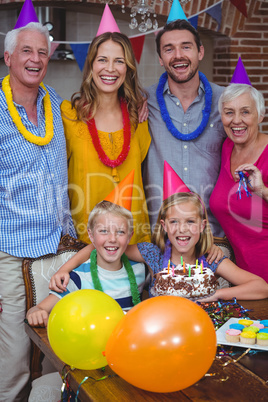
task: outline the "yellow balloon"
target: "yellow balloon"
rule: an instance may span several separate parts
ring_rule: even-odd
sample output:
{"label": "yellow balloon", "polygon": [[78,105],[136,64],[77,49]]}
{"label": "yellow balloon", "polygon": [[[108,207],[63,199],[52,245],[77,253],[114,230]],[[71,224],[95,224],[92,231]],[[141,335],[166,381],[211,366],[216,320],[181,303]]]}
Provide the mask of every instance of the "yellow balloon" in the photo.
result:
{"label": "yellow balloon", "polygon": [[79,369],[95,369],[103,367],[107,365],[107,361],[103,354],[105,350],[106,344],[114,328],[124,315],[123,311],[119,304],[112,298],[101,291],[84,289],[76,291],[65,296],[55,305],[50,314],[47,327],[48,337],[51,346],[56,355],[63,361],[69,365]]}

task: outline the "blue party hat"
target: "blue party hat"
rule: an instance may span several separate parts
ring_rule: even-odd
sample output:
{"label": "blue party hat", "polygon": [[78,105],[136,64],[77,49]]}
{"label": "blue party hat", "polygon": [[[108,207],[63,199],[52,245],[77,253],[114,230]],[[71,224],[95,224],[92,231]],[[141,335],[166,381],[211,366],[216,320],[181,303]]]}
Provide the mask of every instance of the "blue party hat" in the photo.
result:
{"label": "blue party hat", "polygon": [[187,17],[186,17],[184,12],[180,4],[179,0],[173,0],[173,1],[169,15],[167,20],[167,24],[172,22],[173,21],[180,19],[188,21]]}

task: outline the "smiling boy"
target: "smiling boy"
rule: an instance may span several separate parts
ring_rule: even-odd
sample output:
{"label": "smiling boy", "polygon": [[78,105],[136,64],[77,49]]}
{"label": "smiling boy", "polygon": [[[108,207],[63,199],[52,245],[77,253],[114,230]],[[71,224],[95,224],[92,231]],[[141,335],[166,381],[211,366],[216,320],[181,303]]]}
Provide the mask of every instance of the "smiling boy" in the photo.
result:
{"label": "smiling boy", "polygon": [[123,309],[127,310],[139,302],[144,285],[145,279],[145,266],[141,263],[137,263],[128,260],[124,253],[133,233],[133,220],[131,212],[120,206],[107,201],[102,201],[94,208],[89,216],[88,225],[88,234],[95,248],[91,255],[90,259],[71,272],[70,276],[70,280],[64,293],[50,292],[49,296],[36,306],[31,308],[27,313],[26,317],[30,325],[37,326],[46,326],[50,312],[59,299],[63,297],[67,294],[80,289],[96,289],[104,292],[114,298],[120,305]]}

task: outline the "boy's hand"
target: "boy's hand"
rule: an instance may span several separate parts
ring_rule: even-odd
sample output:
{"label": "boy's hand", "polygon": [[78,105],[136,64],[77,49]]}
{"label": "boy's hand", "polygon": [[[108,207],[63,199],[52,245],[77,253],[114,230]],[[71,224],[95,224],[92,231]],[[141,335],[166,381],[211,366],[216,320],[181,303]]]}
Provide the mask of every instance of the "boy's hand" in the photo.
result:
{"label": "boy's hand", "polygon": [[224,253],[223,253],[222,249],[214,244],[213,244],[210,250],[206,259],[206,260],[210,265],[213,262],[217,263],[224,257]]}
{"label": "boy's hand", "polygon": [[47,327],[48,319],[48,315],[47,311],[39,309],[38,307],[34,307],[28,311],[26,317],[30,326],[36,326]]}
{"label": "boy's hand", "polygon": [[53,275],[50,280],[49,286],[49,290],[50,289],[59,293],[62,293],[66,291],[67,286],[69,282],[69,279],[70,277],[68,272],[61,272],[59,271]]}

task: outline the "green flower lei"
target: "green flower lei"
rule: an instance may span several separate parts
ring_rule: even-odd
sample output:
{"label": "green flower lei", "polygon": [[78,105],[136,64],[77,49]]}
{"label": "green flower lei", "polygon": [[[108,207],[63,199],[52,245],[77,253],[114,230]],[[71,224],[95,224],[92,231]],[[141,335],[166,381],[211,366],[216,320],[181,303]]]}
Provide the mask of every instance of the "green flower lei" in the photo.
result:
{"label": "green flower lei", "polygon": [[[140,296],[136,279],[133,269],[126,255],[124,253],[121,258],[121,260],[127,272],[129,281],[130,283],[130,288],[132,297],[132,301],[134,306],[139,303],[141,302]],[[97,267],[97,251],[93,250],[90,257],[90,268],[93,284],[95,289],[103,292],[103,289],[101,283],[99,279]]]}

